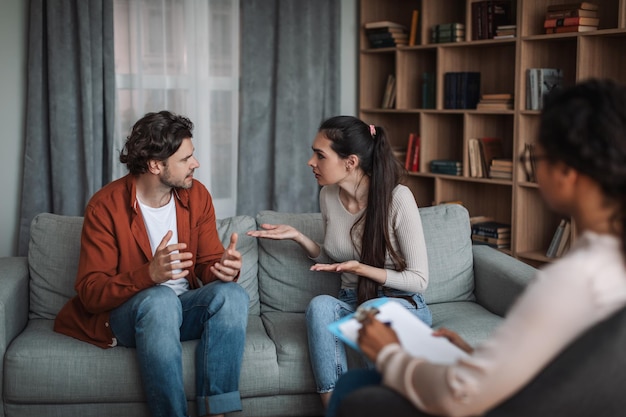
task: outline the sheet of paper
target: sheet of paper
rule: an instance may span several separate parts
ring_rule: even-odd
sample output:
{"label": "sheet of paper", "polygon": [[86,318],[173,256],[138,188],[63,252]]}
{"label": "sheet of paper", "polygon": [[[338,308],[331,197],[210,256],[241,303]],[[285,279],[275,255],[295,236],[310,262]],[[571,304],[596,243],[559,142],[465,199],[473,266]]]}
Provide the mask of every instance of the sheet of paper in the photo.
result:
{"label": "sheet of paper", "polygon": [[[404,349],[413,356],[427,359],[431,362],[442,364],[454,364],[458,359],[468,356],[466,352],[454,345],[445,338],[432,336],[433,329],[424,323],[395,300],[387,298],[378,300],[370,305],[379,309],[376,319],[390,324],[391,328],[395,330]],[[362,325],[351,314],[330,325],[329,329],[343,341],[356,350],[360,350],[357,344],[358,331]]]}

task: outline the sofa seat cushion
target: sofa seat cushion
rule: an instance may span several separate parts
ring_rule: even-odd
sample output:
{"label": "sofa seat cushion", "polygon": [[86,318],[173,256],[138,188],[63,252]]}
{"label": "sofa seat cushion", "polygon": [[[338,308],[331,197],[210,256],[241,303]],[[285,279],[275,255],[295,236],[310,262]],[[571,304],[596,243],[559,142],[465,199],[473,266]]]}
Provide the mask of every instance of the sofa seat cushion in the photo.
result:
{"label": "sofa seat cushion", "polygon": [[503,318],[490,312],[475,302],[466,302],[460,301],[435,304],[430,306],[433,316],[433,321],[432,328],[436,329],[441,327],[445,327],[456,332],[462,336],[470,345],[475,346],[480,342],[488,338],[496,326],[500,324]]}
{"label": "sofa seat cushion", "polygon": [[[53,320],[35,319],[30,321],[24,332],[17,337],[7,350],[4,362],[4,390],[5,400],[10,403],[22,403],[43,404],[124,402],[128,403],[145,401],[138,370],[135,349],[122,347],[102,349],[53,331]],[[274,343],[267,336],[260,317],[250,315],[241,376],[240,391],[243,398],[278,394],[279,373]],[[184,385],[188,400],[195,400],[195,351],[198,341],[183,342]]]}
{"label": "sofa seat cushion", "polygon": [[304,313],[265,312],[261,315],[263,322],[270,337],[275,343],[278,362],[279,376],[279,389],[281,394],[295,394],[316,392],[316,388],[309,359],[306,325]]}
{"label": "sofa seat cushion", "polygon": [[[31,280],[30,285],[30,318],[54,319],[59,311],[68,300],[76,294],[74,288],[80,253],[80,239],[83,221],[83,217],[58,215],[47,213],[43,213],[36,216],[31,223],[28,259]],[[243,257],[243,263],[239,283],[247,292],[250,298],[250,314],[258,315],[260,311],[257,274],[258,268],[258,252],[256,239],[247,236],[245,232],[256,229],[255,219],[249,216],[237,216],[215,221],[222,244],[228,245],[232,232],[238,233],[239,238],[237,246]]]}

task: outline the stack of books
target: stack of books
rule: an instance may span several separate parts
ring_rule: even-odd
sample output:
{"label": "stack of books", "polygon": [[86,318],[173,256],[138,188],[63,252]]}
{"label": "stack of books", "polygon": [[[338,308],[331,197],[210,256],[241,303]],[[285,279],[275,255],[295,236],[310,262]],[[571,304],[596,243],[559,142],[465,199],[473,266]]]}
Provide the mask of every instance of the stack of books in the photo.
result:
{"label": "stack of books", "polygon": [[377,21],[364,24],[365,33],[369,41],[371,48],[380,48],[395,47],[399,45],[408,45],[409,41],[409,35],[406,26],[390,21]]}
{"label": "stack of books", "polygon": [[430,169],[431,173],[440,174],[460,176],[463,174],[462,169],[462,161],[440,159],[442,160],[432,160],[430,163]]}
{"label": "stack of books", "polygon": [[487,1],[475,1],[471,3],[472,35],[472,40],[493,39],[496,35],[496,31],[499,26],[515,25],[515,3],[511,0],[489,0]]}
{"label": "stack of books", "polygon": [[513,109],[513,94],[507,93],[495,93],[491,94],[482,94],[476,108],[479,110],[508,110]]}
{"label": "stack of books", "polygon": [[551,34],[556,33],[581,32],[592,31],[597,30],[599,25],[598,8],[597,4],[589,2],[580,2],[568,4],[552,5],[548,6],[544,23],[545,33]]}
{"label": "stack of books", "polygon": [[569,247],[570,236],[571,232],[571,222],[567,219],[562,219],[559,224],[554,234],[548,249],[545,256],[552,258],[561,256],[566,252]]}
{"label": "stack of books", "polygon": [[563,81],[564,77],[562,69],[556,68],[529,68],[527,71],[526,96],[526,110],[541,110],[543,107],[543,103],[546,95],[548,95],[552,90],[563,88]]}
{"label": "stack of books", "polygon": [[480,98],[480,86],[481,76],[480,72],[448,72],[444,74],[444,109],[475,109]]}
{"label": "stack of books", "polygon": [[502,139],[494,137],[485,137],[481,138],[470,138],[468,141],[468,149],[469,171],[470,177],[483,178],[490,177],[492,161],[495,159],[503,158],[503,148]]}
{"label": "stack of books", "polygon": [[496,29],[495,34],[493,38],[496,39],[508,39],[515,38],[516,36],[516,25],[512,24],[513,25],[500,25],[496,27]]}
{"label": "stack of books", "polygon": [[447,23],[443,24],[439,24],[432,27],[431,32],[431,43],[437,43],[460,42],[465,40],[465,25],[462,23]]}
{"label": "stack of books", "polygon": [[511,228],[510,224],[495,221],[487,217],[480,216],[470,220],[472,231],[472,240],[474,244],[479,244],[486,245],[498,249],[505,249],[510,248],[511,236]]}
{"label": "stack of books", "polygon": [[512,180],[513,165],[511,159],[501,158],[492,159],[489,171],[489,177],[495,179]]}

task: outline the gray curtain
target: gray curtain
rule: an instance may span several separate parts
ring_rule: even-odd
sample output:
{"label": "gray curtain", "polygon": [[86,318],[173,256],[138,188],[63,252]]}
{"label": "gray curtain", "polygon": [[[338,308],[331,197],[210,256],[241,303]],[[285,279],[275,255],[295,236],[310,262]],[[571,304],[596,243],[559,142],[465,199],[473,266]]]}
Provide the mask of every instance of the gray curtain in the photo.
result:
{"label": "gray curtain", "polygon": [[242,43],[241,58],[241,94],[237,214],[255,215],[260,210],[269,209],[288,212],[319,212],[317,183],[306,163],[312,154],[311,144],[321,121],[339,111],[339,90],[340,0],[241,0]]}
{"label": "gray curtain", "polygon": [[113,0],[31,0],[29,18],[26,135],[19,243],[19,253],[24,256],[27,252],[30,222],[37,213],[46,212],[68,215],[82,215],[87,202],[93,193],[111,180],[110,161],[114,130],[115,92],[113,19]]}

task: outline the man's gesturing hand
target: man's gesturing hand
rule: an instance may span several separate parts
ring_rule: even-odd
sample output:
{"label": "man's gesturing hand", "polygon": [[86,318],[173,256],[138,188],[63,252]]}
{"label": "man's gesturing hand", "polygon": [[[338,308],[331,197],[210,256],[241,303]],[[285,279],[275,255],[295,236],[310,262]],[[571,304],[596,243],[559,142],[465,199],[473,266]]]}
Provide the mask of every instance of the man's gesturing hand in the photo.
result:
{"label": "man's gesturing hand", "polygon": [[188,246],[184,243],[173,244],[168,246],[167,244],[171,238],[173,233],[170,229],[166,234],[155,251],[153,258],[149,265],[149,273],[151,278],[155,283],[159,284],[172,279],[178,279],[187,276],[189,272],[186,268],[192,267],[193,262],[191,261],[192,255],[190,252],[182,252]]}
{"label": "man's gesturing hand", "polygon": [[234,233],[231,236],[229,246],[223,254],[221,260],[213,265],[211,268],[212,273],[218,278],[223,281],[232,281],[236,279],[242,266],[242,257],[240,252],[236,250],[236,246],[238,238],[238,234]]}

